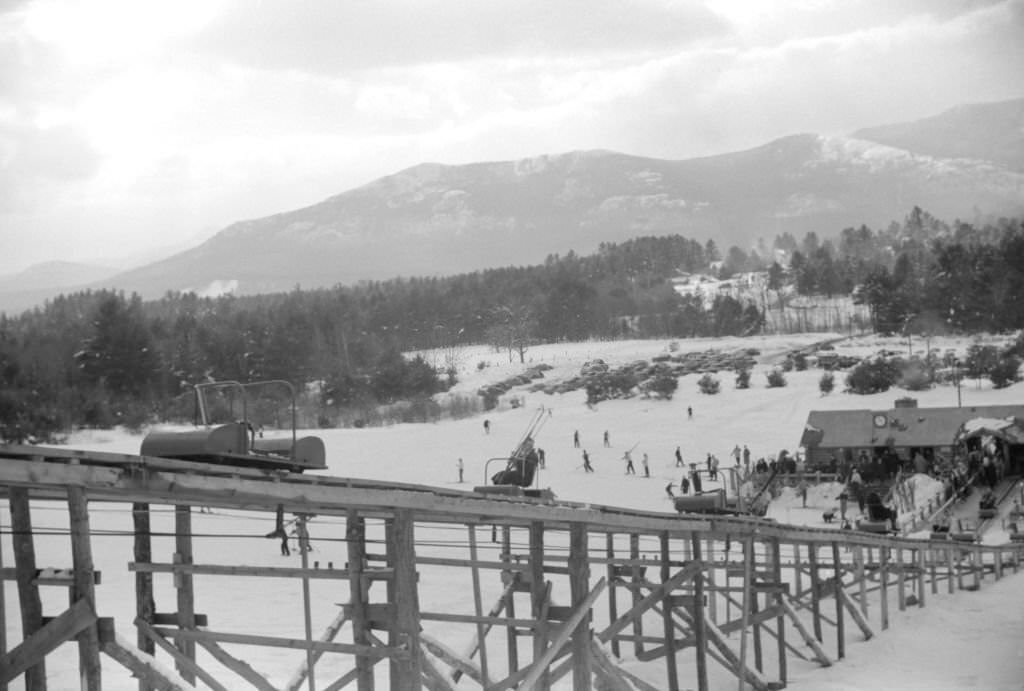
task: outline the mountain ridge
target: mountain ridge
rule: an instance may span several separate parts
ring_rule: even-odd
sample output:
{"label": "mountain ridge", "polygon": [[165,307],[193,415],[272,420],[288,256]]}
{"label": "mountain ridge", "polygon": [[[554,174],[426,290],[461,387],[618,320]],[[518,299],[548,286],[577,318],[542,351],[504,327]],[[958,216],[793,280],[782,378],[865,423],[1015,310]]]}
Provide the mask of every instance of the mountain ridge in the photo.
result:
{"label": "mountain ridge", "polygon": [[[884,226],[918,205],[939,218],[973,220],[982,215],[1024,214],[1024,147],[1015,148],[1024,131],[1024,98],[1002,103],[962,106],[925,120],[860,129],[851,136],[826,136],[813,133],[793,134],[747,150],[681,160],[651,158],[601,149],[571,151],[511,160],[451,165],[433,162],[420,163],[298,209],[233,223],[200,244],[166,258],[88,285],[94,288],[116,288],[154,298],[171,289],[212,295],[211,285],[228,286],[242,294],[320,287],[405,276],[445,275],[502,266],[540,263],[551,254],[594,252],[601,243],[623,241],[639,235],[679,234],[702,241],[711,237],[723,248],[734,243],[744,247],[783,232],[829,236],[848,226]],[[938,155],[950,133],[957,133],[956,157]],[[1009,143],[997,161],[988,156],[999,140]]]}

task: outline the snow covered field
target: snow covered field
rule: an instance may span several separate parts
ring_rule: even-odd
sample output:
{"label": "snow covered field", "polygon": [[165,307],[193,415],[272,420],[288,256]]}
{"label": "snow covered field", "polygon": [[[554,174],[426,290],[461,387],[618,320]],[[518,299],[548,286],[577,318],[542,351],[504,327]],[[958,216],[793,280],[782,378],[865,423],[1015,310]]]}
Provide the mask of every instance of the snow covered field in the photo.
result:
{"label": "snow covered field", "polygon": [[[910,395],[923,407],[956,406],[957,391],[949,386],[911,394],[896,389],[870,397],[842,393],[842,374],[836,378],[837,392],[823,397],[818,389],[821,370],[787,373],[788,386],[768,389],[764,373],[790,349],[829,338],[828,333],[780,337],[679,341],[680,351],[761,349],[749,390],[735,390],[732,372],[721,372],[722,392],[712,396],[699,394],[696,374],[683,377],[672,401],[635,399],[610,401],[587,407],[583,390],[556,395],[513,390],[525,403],[464,420],[366,429],[316,430],[326,443],[330,475],[410,482],[461,489],[485,483],[487,458],[507,456],[540,406],[551,411],[536,441],[546,451],[547,465],[539,480],[561,499],[669,512],[673,509],[663,487],[681,478],[673,453],[678,444],[687,463],[702,461],[710,451],[728,465],[732,447],[748,445],[754,458],[795,450],[810,409],[889,408],[898,397]],[[933,597],[926,608],[894,613],[891,628],[869,642],[848,639],[846,659],[825,670],[811,664],[790,664],[790,688],[814,690],[893,689],[1019,689],[1024,687],[1024,575],[987,583],[980,591]],[[461,352],[459,390],[472,391],[544,361],[554,367],[545,377],[553,381],[577,373],[583,361],[600,357],[613,366],[668,352],[668,341],[616,341],[532,347],[523,366],[483,347]],[[207,612],[220,630],[268,629],[277,635],[302,637],[301,591],[289,580],[278,590],[257,579],[236,579],[214,593],[202,582],[197,592],[197,611]],[[130,509],[100,504],[91,506],[95,560],[105,579],[97,590],[99,614],[116,617],[122,634],[135,638],[128,625],[134,617],[133,578],[123,566],[132,557]],[[193,515],[195,533],[216,536],[195,540],[196,563],[298,565],[298,556],[281,557],[276,542],[262,538],[272,527],[272,517],[221,511]],[[792,493],[784,494],[769,510],[776,519],[821,525],[821,511],[835,505],[834,494],[825,488],[812,494],[806,511]],[[343,530],[343,520],[318,517],[310,525],[316,560],[344,564],[344,543],[328,537]],[[136,453],[142,438],[117,431],[77,432],[68,443],[75,448]],[[1023,403],[1024,383],[1000,390],[965,380],[961,394],[963,406]],[[77,650],[65,645],[48,662],[52,689],[76,687]],[[279,685],[288,679],[301,655],[285,650],[260,653],[258,668]],[[37,561],[40,566],[70,566],[70,549],[65,535],[37,540]],[[837,345],[838,353],[871,353],[883,348],[907,351],[907,341],[861,337]],[[315,584],[314,602],[332,604],[316,613],[314,632],[322,630],[346,596]],[[66,529],[66,507],[41,505],[32,514],[36,529]],[[120,667],[104,661],[104,688],[133,690],[135,684]],[[8,642],[21,641],[14,584],[7,582]],[[157,580],[158,611],[173,610],[174,595],[168,579]],[[173,531],[173,511],[154,512],[154,530]],[[170,537],[154,540],[154,560],[168,559],[173,550]],[[624,476],[623,451],[632,448],[638,475]],[[931,347],[966,349],[971,339],[934,341]],[[43,603],[48,615],[67,603],[60,591]],[[643,665],[626,657],[624,665],[655,683],[662,677],[645,675]],[[713,675],[714,688],[737,688],[735,678]],[[596,472],[583,474],[580,453],[587,449]],[[444,599],[465,599],[465,584],[456,583]],[[457,485],[457,460],[465,463],[466,484]],[[13,564],[10,541],[4,537],[3,563]],[[649,456],[651,477],[645,479],[639,460]],[[253,611],[252,599],[262,597],[268,606]],[[443,611],[445,602],[429,602],[422,607]],[[573,436],[578,430],[582,448],[573,448]],[[610,448],[601,443],[605,430],[610,434]],[[490,420],[490,434],[484,433],[483,419]],[[4,510],[1,521],[9,527],[9,514]],[[467,640],[449,642],[458,650]],[[501,584],[488,585],[495,594]]]}

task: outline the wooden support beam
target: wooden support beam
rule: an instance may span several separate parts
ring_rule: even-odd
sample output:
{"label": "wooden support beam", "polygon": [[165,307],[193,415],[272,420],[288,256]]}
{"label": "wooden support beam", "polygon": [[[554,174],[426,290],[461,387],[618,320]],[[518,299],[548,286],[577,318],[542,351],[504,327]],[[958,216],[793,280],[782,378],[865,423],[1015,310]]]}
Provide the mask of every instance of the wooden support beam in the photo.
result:
{"label": "wooden support beam", "polygon": [[848,595],[842,588],[836,590],[837,599],[850,613],[854,621],[861,630],[867,640],[873,637],[874,633],[867,620],[857,608]]}
{"label": "wooden support beam", "polygon": [[389,637],[389,644],[403,646],[409,653],[407,658],[391,658],[392,670],[391,685],[392,691],[419,691],[422,683],[421,652],[419,638],[419,604],[415,554],[414,521],[410,510],[397,510],[391,525],[391,534],[387,546],[391,566],[395,569],[393,600],[397,614],[395,625]]}
{"label": "wooden support beam", "polygon": [[[607,561],[606,578],[609,583],[608,600],[608,620],[613,622],[618,619],[617,604],[617,595],[616,588],[614,587],[618,572],[619,567],[614,564],[615,556],[615,534],[609,531],[606,535],[606,557]],[[620,656],[620,648],[618,638],[613,638],[611,642],[612,655]]]}
{"label": "wooden support beam", "polygon": [[758,691],[769,691],[768,683],[761,673],[754,669],[749,668],[736,654],[728,644],[725,636],[718,628],[708,615],[705,615],[705,629],[709,642],[713,644],[726,662],[726,667],[732,671],[736,676],[752,686]]}
{"label": "wooden support beam", "polygon": [[693,562],[663,583],[652,587],[649,595],[639,600],[631,610],[621,616],[598,634],[597,639],[602,642],[608,641],[632,623],[635,619],[640,617],[673,590],[685,581],[696,577],[702,569],[702,564],[698,562]]}
{"label": "wooden support beam", "polygon": [[259,691],[277,691],[275,687],[269,682],[265,676],[258,672],[247,663],[231,655],[216,643],[208,639],[199,639],[197,642],[220,663],[245,680]]}
{"label": "wooden support beam", "polygon": [[835,569],[833,580],[836,596],[836,628],[837,650],[837,658],[841,660],[845,657],[845,640],[844,611],[842,596],[843,588],[843,571],[840,565],[840,548],[838,542],[832,542],[832,556]]}
{"label": "wooden support beam", "polygon": [[[42,606],[38,588],[33,582],[36,575],[36,566],[29,498],[28,491],[21,487],[10,487],[8,491],[11,516],[12,540],[21,615],[23,640],[28,641],[42,626]],[[46,691],[46,676],[45,661],[40,657],[31,667],[25,670],[25,691]]]}
{"label": "wooden support beam", "polygon": [[[347,580],[354,577],[350,569],[254,566],[235,565],[154,563],[128,563],[129,571],[139,573],[165,573],[199,575],[220,575],[236,577],[243,576],[265,578],[305,578],[311,580]],[[365,580],[387,580],[393,576],[393,570],[385,568],[363,569],[359,576]]]}
{"label": "wooden support beam", "polygon": [[[175,545],[174,562],[178,564],[191,565],[193,561],[191,517],[191,510],[189,506],[175,506]],[[195,629],[193,579],[191,574],[183,572],[175,575],[174,584],[176,591],[177,609],[179,617],[178,625],[184,629]],[[195,643],[188,638],[180,637],[175,642],[184,657],[190,660],[195,661]],[[178,665],[178,671],[185,680],[194,684],[195,678],[188,665]]]}
{"label": "wooden support beam", "polygon": [[806,628],[800,620],[798,615],[792,608],[790,601],[788,599],[784,599],[779,603],[786,613],[791,622],[800,634],[804,641],[812,650],[815,657],[822,666],[830,667],[832,663],[821,645],[817,640]]}
{"label": "wooden support beam", "polygon": [[[70,532],[74,577],[74,584],[71,590],[71,597],[75,600],[84,601],[95,612],[94,568],[90,538],[90,526],[87,501],[84,491],[78,487],[68,487],[67,491],[70,523]],[[80,673],[83,691],[102,691],[99,638],[95,625],[83,629],[77,636],[78,641]]]}
{"label": "wooden support beam", "polygon": [[[133,556],[135,563],[149,564],[152,560],[151,528],[149,504],[138,502],[132,504],[133,528],[134,533]],[[145,622],[153,622],[156,608],[153,592],[153,577],[151,573],[135,572],[136,617]],[[155,643],[139,629],[136,642],[139,650],[151,656],[155,654]],[[155,686],[145,674],[139,676],[138,687],[140,691],[151,691]],[[108,655],[114,656],[104,648]],[[129,563],[129,571],[133,564]]]}
{"label": "wooden support beam", "polygon": [[[319,637],[318,641],[323,642],[331,642],[336,638],[341,629],[348,620],[348,608],[342,608],[325,630],[323,634]],[[289,681],[284,687],[285,691],[297,691],[302,684],[307,678],[308,662],[303,662]],[[321,650],[309,651],[314,665],[325,652]]]}
{"label": "wooden support beam", "polygon": [[562,651],[578,624],[588,615],[593,604],[606,587],[606,580],[602,577],[579,605],[573,615],[555,630],[550,640],[550,644],[541,657],[533,661],[530,666],[511,675],[505,679],[494,684],[489,691],[501,691],[502,689],[516,687],[527,689],[537,688],[538,679],[547,671],[548,666]]}
{"label": "wooden support beam", "polygon": [[[646,567],[639,566],[639,535],[635,533],[630,533],[629,540],[630,559],[635,562],[631,569],[631,581],[634,586],[631,590],[632,609],[636,610],[641,599],[639,585],[643,578]],[[641,617],[632,618],[632,624],[634,636],[634,654],[639,655],[643,653],[643,645],[641,641],[643,634],[643,626]]]}
{"label": "wooden support beam", "polygon": [[[590,589],[590,568],[588,558],[588,548],[589,544],[587,528],[583,523],[573,523],[570,528],[569,567],[569,579],[571,607],[576,608],[586,597]],[[591,687],[592,668],[590,651],[592,614],[588,609],[572,632],[571,655],[573,662],[573,691],[588,691]]]}
{"label": "wooden support beam", "polygon": [[[4,583],[0,581],[0,655],[6,654],[8,650],[7,637],[7,616],[6,597]],[[2,517],[0,517],[0,573],[4,570],[3,562],[4,564],[3,555],[4,549],[2,535]],[[5,681],[0,681],[0,691],[8,691],[8,685]]]}
{"label": "wooden support beam", "polygon": [[338,653],[382,659],[406,659],[410,654],[407,648],[374,644],[366,646],[332,642],[307,641],[303,639],[237,633],[178,629],[163,627],[152,627],[159,635],[169,638],[188,640],[192,642],[216,642],[233,644],[285,648],[300,650],[321,650],[325,652]]}
{"label": "wooden support beam", "polygon": [[[493,621],[493,623],[486,623],[483,628],[482,632],[478,629],[477,637],[469,646],[464,657],[471,660],[475,656],[478,651],[483,655],[485,646],[480,643],[485,642],[487,634],[492,626],[504,624],[505,619],[497,619],[503,610],[507,599],[511,597],[513,584],[509,583],[505,587],[504,591],[490,611],[483,619],[483,621]],[[462,672],[457,670],[452,674],[453,681],[458,682]],[[481,663],[481,672],[484,666]]]}
{"label": "wooden support beam", "polygon": [[[529,557],[531,568],[530,590],[531,616],[537,623],[532,632],[533,661],[541,657],[548,647],[548,626],[546,609],[549,603],[549,592],[550,584],[545,584],[544,551],[544,537],[545,527],[543,522],[535,521],[529,525]],[[550,687],[550,679],[545,669],[536,680],[537,691],[548,691]]]}
{"label": "wooden support beam", "polygon": [[[0,683],[6,684],[30,669],[37,668],[40,662],[60,645],[72,639],[88,628],[94,629],[97,618],[90,603],[84,600],[77,600],[69,609],[29,636],[19,645],[9,652],[0,657]],[[45,689],[45,679],[41,688]]]}
{"label": "wooden support beam", "polygon": [[[774,609],[778,611],[776,619],[776,633],[778,660],[778,676],[781,684],[785,686],[788,677],[786,649],[785,626],[785,617],[779,604],[786,593],[777,590],[774,594]],[[778,583],[782,583],[781,541],[776,538],[771,540],[770,545],[772,560],[772,578]]]}
{"label": "wooden support beam", "polygon": [[[366,565],[365,521],[355,510],[348,512],[346,519],[346,539],[348,558],[348,570],[351,575],[349,582],[349,616],[352,623],[352,644],[358,646],[367,648],[372,647],[370,635],[370,622],[367,610],[369,597],[370,583],[364,581],[362,575]],[[355,662],[355,671],[358,691],[374,691],[374,678],[372,668],[374,660],[365,656],[358,656]]]}
{"label": "wooden support beam", "polygon": [[[669,650],[673,650],[674,626],[671,613],[671,600],[672,596],[671,589],[664,589],[663,598],[662,614],[665,645]],[[660,575],[661,579],[664,583],[670,579],[669,567],[667,563],[670,556],[670,540],[667,532],[662,532],[659,536],[661,564]],[[675,655],[671,654],[665,656],[665,660],[667,680],[666,680],[669,691],[678,691],[679,685],[678,670]]]}
{"label": "wooden support beam", "polygon": [[[591,663],[592,668],[599,681],[596,687],[612,691],[635,691],[619,668],[603,649],[593,641],[589,641],[586,656]],[[588,681],[587,689],[592,688]]]}
{"label": "wooden support beam", "polygon": [[[102,637],[101,649],[103,653],[126,668],[139,680],[139,684],[157,691],[192,691],[194,687],[179,676],[157,664],[155,659],[149,654],[133,648],[130,643],[118,636],[113,635],[106,637]],[[211,686],[210,689],[218,689],[220,686]]]}
{"label": "wooden support beam", "polygon": [[[694,635],[696,642],[696,659],[698,691],[709,691],[707,671],[706,653],[707,649],[707,636],[704,623],[705,619],[704,596],[704,579],[703,572],[699,571],[694,577],[694,609],[693,613],[694,625]],[[695,564],[701,564],[702,560],[701,542],[699,533],[693,532],[691,536],[692,555]]]}
{"label": "wooden support beam", "polygon": [[[509,673],[515,672],[519,669],[518,650],[518,644],[516,638],[516,627],[510,623],[506,625],[506,647]],[[503,577],[507,577],[510,587],[505,589],[505,597],[504,608],[507,618],[515,618],[515,599],[514,595],[516,582],[520,574],[510,571],[503,573]],[[502,526],[502,545],[501,560],[511,564],[511,528],[507,526]]]}
{"label": "wooden support beam", "polygon": [[169,643],[152,625],[140,618],[136,618],[135,623],[140,637],[144,637],[151,642],[154,648],[158,647],[173,658],[176,667],[188,667],[190,671],[213,691],[229,691],[210,674],[193,660],[183,655],[179,648]]}
{"label": "wooden support beam", "polygon": [[889,626],[888,578],[889,556],[889,550],[886,546],[879,549],[879,578],[881,598],[880,603],[880,612],[882,629],[886,630]]}
{"label": "wooden support beam", "polygon": [[820,602],[821,596],[821,583],[819,574],[818,553],[818,545],[813,543],[808,543],[808,553],[810,569],[811,587],[811,608],[813,617],[812,622],[815,639],[820,643],[823,639],[821,620]]}
{"label": "wooden support beam", "polygon": [[427,648],[421,645],[420,652],[420,667],[422,671],[422,681],[429,691],[455,691],[455,687],[448,678],[443,675],[427,654]]}
{"label": "wooden support beam", "polygon": [[[482,594],[479,568],[475,565],[478,561],[478,548],[476,536],[476,526],[468,524],[470,559],[472,563],[471,572],[474,600],[474,611],[477,616],[482,616]],[[474,653],[480,651],[479,681],[484,688],[490,683],[488,659],[486,645],[486,635],[492,625],[477,622],[476,641],[476,647],[471,649],[467,657],[471,659]],[[452,679],[457,683],[459,679],[459,675],[453,674]],[[503,604],[500,599],[497,606]]]}
{"label": "wooden support beam", "polygon": [[[467,676],[486,688],[487,684],[483,680],[482,670],[475,665],[472,661],[459,655],[440,641],[430,636],[421,633],[420,640],[423,647],[433,655],[461,674]],[[457,681],[452,674],[453,681]]]}

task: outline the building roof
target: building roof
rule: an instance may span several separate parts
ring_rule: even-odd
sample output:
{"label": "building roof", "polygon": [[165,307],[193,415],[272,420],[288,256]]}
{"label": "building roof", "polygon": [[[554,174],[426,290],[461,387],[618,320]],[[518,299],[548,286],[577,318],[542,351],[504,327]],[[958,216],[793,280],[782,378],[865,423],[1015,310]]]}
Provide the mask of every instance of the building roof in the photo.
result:
{"label": "building roof", "polygon": [[878,410],[811,411],[800,444],[808,448],[868,447],[892,445],[898,447],[931,447],[952,445],[962,427],[975,420],[1019,418],[1024,420],[1024,405],[1004,405],[939,408],[900,407]]}

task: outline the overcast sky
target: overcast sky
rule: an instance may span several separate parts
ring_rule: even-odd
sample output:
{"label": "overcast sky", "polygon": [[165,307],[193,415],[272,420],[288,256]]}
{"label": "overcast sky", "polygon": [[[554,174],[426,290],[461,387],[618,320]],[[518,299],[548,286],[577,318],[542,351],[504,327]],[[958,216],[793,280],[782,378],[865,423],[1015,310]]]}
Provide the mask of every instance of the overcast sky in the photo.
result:
{"label": "overcast sky", "polygon": [[0,0],[0,245],[3,275],[44,259],[119,262],[157,248],[190,246],[232,222],[298,208],[420,162],[463,163],[598,148],[660,158],[678,159],[750,148],[798,131],[842,135],[861,127],[929,116],[958,104],[1024,97],[1024,0],[797,0],[785,3],[762,0],[641,0],[614,2],[601,0],[220,0]]}

